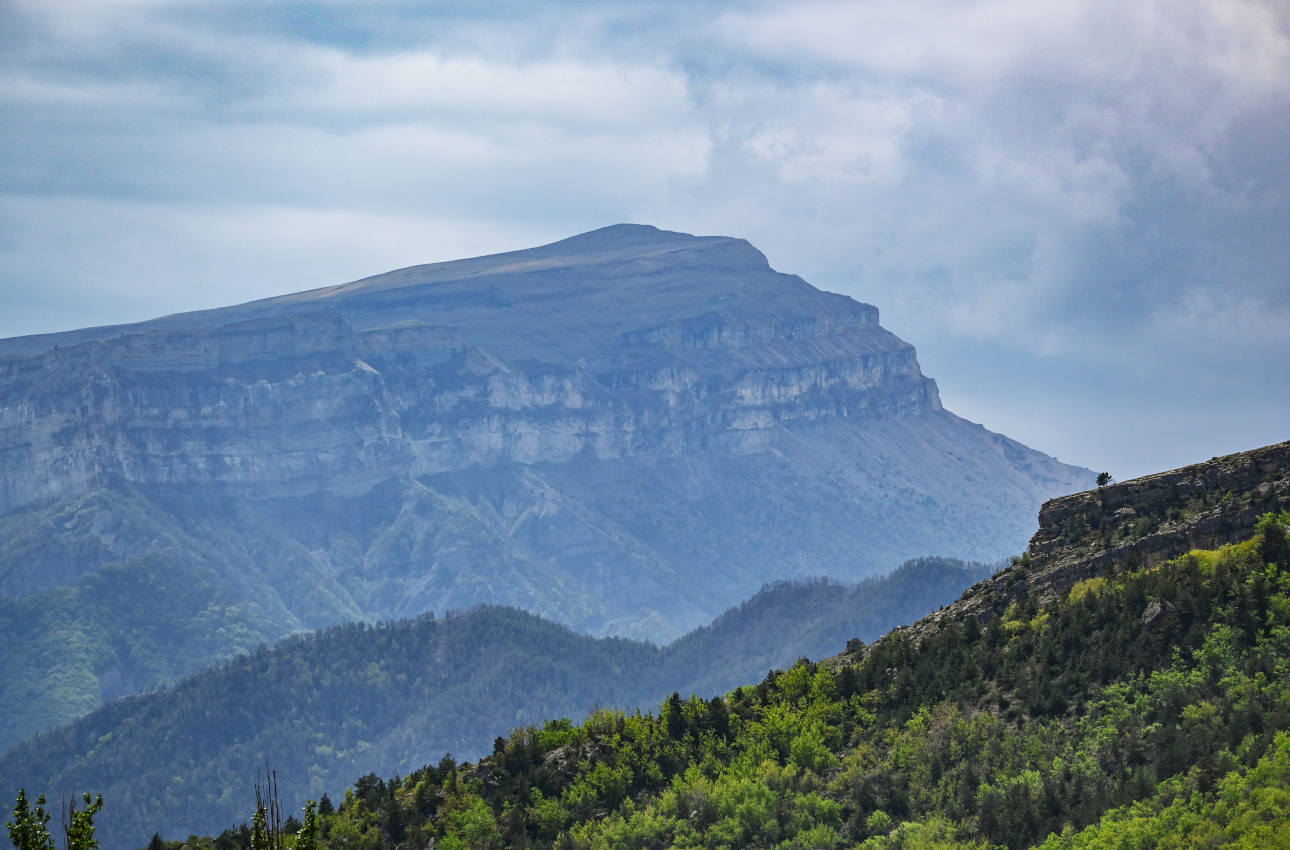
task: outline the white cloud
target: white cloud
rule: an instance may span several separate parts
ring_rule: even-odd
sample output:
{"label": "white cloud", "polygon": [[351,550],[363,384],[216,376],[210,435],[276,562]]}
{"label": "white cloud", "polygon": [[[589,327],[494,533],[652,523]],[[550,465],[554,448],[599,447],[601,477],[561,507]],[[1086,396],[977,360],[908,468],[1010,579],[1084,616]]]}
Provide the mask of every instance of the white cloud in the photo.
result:
{"label": "white cloud", "polygon": [[902,140],[912,125],[917,104],[879,92],[854,93],[831,84],[819,82],[804,86],[760,91],[751,99],[746,92],[725,94],[725,101],[741,110],[753,110],[775,118],[749,127],[747,136],[736,140],[753,157],[766,165],[780,180],[792,184],[843,183],[857,185],[893,182],[901,177],[906,164]]}
{"label": "white cloud", "polygon": [[8,269],[0,295],[10,307],[9,322],[29,324],[18,333],[140,320],[174,311],[221,306],[275,294],[350,281],[384,269],[513,249],[517,245],[549,240],[547,228],[519,222],[509,226],[452,215],[396,215],[340,209],[247,205],[200,206],[143,201],[0,196],[0,229],[8,235],[0,246],[0,264]]}
{"label": "white cloud", "polygon": [[177,99],[153,83],[136,81],[76,81],[42,78],[27,71],[0,72],[0,103],[15,108],[29,110],[73,109],[79,111],[100,111],[130,109],[152,110],[169,108],[178,104]]}
{"label": "white cloud", "polygon": [[290,50],[291,78],[279,81],[279,88],[264,94],[271,104],[342,117],[348,121],[379,117],[400,121],[412,116],[438,116],[466,122],[486,115],[511,122],[524,120],[589,128],[619,127],[638,128],[693,120],[683,74],[666,68],[582,62],[567,59],[521,64],[480,57],[451,57],[428,51],[410,51],[386,55],[358,56],[334,49]]}
{"label": "white cloud", "polygon": [[1064,39],[1078,20],[1079,3],[1068,2],[1033,3],[1026,0],[994,0],[990,2],[960,2],[952,0],[912,3],[889,0],[862,3],[825,1],[773,5],[754,13],[732,12],[721,20],[722,31],[732,42],[780,57],[821,60],[844,65],[881,78],[915,78],[945,88],[988,85],[1015,65],[1020,58],[1041,51],[1053,42]]}
{"label": "white cloud", "polygon": [[[1290,266],[1282,225],[1290,208],[1290,7],[1275,0],[1149,0],[777,2],[748,7],[615,4],[437,8],[431,17],[420,4],[336,2],[313,7],[307,30],[269,3],[226,5],[189,0],[16,0],[0,19],[0,179],[0,335],[80,324],[92,313],[116,321],[334,283],[401,265],[525,246],[623,219],[750,238],[780,268],[879,305],[885,324],[919,344],[928,362],[953,380],[983,380],[956,365],[970,356],[1050,375],[1054,393],[1087,394],[1114,363],[1132,361],[1132,377],[1191,392],[1215,388],[1220,372],[1261,375],[1270,359],[1290,360],[1283,334]],[[996,388],[1002,430],[1021,407]],[[1203,378],[1189,384],[1169,374],[1182,367]]]}

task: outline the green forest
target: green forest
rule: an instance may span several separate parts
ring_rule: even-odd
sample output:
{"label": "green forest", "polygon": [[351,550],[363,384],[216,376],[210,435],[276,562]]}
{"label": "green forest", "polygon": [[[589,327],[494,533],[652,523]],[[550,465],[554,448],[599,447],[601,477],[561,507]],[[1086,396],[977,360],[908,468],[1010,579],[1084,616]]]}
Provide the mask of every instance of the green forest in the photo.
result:
{"label": "green forest", "polygon": [[[578,725],[563,719],[516,728],[475,765],[446,758],[400,777],[362,777],[337,800],[319,800],[315,841],[329,848],[686,848],[985,848],[1288,847],[1290,835],[1290,513],[1265,514],[1251,540],[1212,551],[1196,551],[1154,567],[1092,577],[1044,604],[1026,595],[984,625],[974,617],[943,617],[929,628],[896,630],[870,647],[854,642],[843,655],[817,664],[806,660],[717,698],[669,696],[654,713],[597,710]],[[251,848],[265,839],[245,824],[213,837],[185,841],[190,850]],[[288,818],[275,839],[291,850],[301,823]]]}
{"label": "green forest", "polygon": [[[988,568],[941,559],[922,559],[908,563],[888,576],[852,585],[822,581],[777,583],[706,626],[665,647],[620,639],[590,637],[525,612],[497,607],[374,625],[352,624],[287,638],[153,693],[117,699],[77,721],[24,741],[0,760],[0,788],[93,789],[109,802],[99,817],[100,836],[108,848],[132,847],[156,831],[169,834],[216,830],[245,816],[246,773],[268,762],[276,768],[285,798],[301,800],[339,789],[371,770],[409,772],[450,752],[469,760],[487,754],[497,733],[557,716],[583,716],[596,706],[653,707],[674,688],[715,695],[799,658],[835,652],[853,635],[868,640],[954,600],[965,588],[989,574]],[[150,646],[170,635],[177,644],[199,626],[202,586],[197,586],[190,607],[177,606],[153,619]],[[34,690],[59,684],[39,676],[39,665],[24,667],[24,653],[12,653],[5,663]],[[181,594],[181,577],[160,571],[158,592],[150,597],[141,587],[137,598],[163,602]],[[104,616],[115,601],[128,613],[147,606],[104,593],[87,610]],[[81,646],[95,645],[84,615],[66,626]],[[82,656],[71,656],[67,668],[78,670]],[[194,628],[185,630],[183,615],[191,616]]]}

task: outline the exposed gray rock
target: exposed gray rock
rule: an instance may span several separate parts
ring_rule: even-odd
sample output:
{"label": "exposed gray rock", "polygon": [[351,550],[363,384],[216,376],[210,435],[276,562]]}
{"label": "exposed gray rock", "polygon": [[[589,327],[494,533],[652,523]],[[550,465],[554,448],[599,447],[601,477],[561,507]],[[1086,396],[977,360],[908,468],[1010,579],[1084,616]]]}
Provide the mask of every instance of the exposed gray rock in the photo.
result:
{"label": "exposed gray rock", "polygon": [[[349,284],[130,325],[0,341],[0,594],[17,598],[76,581],[107,563],[157,555],[214,577],[241,615],[276,626],[265,637],[356,617],[387,618],[488,602],[516,605],[593,633],[668,639],[702,624],[771,580],[808,574],[857,579],[929,553],[990,561],[1022,549],[1043,499],[1092,485],[1093,476],[943,411],[934,381],[921,374],[914,348],[879,326],[877,309],[777,272],[746,241],[619,225],[526,251],[399,270]],[[105,691],[120,692],[119,675],[104,668]]]}
{"label": "exposed gray rock", "polygon": [[130,326],[0,342],[0,512],[83,491],[113,479],[139,484],[218,485],[223,492],[254,497],[363,492],[390,476],[414,477],[501,464],[567,463],[579,456],[598,459],[677,455],[711,446],[734,452],[764,449],[781,426],[843,416],[858,421],[939,411],[935,383],[921,375],[913,348],[878,326],[876,308],[812,289],[799,279],[771,271],[761,254],[741,240],[691,237],[622,225],[528,252],[396,271],[350,285]]}
{"label": "exposed gray rock", "polygon": [[[1008,568],[969,589],[962,598],[918,623],[915,640],[944,621],[968,615],[985,622],[1004,613],[1011,604],[1030,595],[1045,603],[1065,595],[1081,580],[1160,564],[1196,549],[1214,549],[1252,537],[1261,515],[1290,506],[1290,440],[1050,500],[1039,511],[1039,526],[1025,554]],[[1173,606],[1151,602],[1141,614],[1146,625]]]}

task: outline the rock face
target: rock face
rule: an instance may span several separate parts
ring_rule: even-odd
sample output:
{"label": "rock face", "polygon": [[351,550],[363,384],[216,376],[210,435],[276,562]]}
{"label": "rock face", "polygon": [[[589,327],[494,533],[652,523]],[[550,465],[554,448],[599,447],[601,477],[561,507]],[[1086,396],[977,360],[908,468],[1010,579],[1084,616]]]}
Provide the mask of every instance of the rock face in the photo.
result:
{"label": "rock face", "polygon": [[1070,571],[1143,566],[1150,567],[1194,549],[1211,549],[1252,536],[1259,515],[1290,505],[1290,442],[1284,442],[1104,487],[1051,500],[1039,511],[1040,526],[1027,551],[1033,561],[1045,564],[1046,572],[1056,575]]}
{"label": "rock face", "polygon": [[[1039,513],[1039,526],[1022,560],[969,590],[962,598],[918,626],[929,629],[945,617],[967,614],[986,620],[1003,613],[1012,602],[1032,594],[1042,601],[1060,597],[1083,579],[1159,564],[1197,549],[1215,549],[1253,536],[1259,516],[1290,507],[1290,442],[1284,442],[1054,499],[1044,504]],[[1161,611],[1159,605],[1143,613],[1144,620],[1154,619]]]}
{"label": "rock face", "polygon": [[861,421],[939,411],[935,382],[921,376],[914,349],[878,326],[878,310],[771,271],[760,253],[742,240],[691,237],[622,225],[517,254],[407,269],[340,287],[121,328],[8,341],[0,346],[2,511],[79,492],[116,478],[130,483],[217,486],[225,492],[254,497],[363,492],[390,475],[421,476],[510,463],[533,464],[677,455],[711,446],[738,452],[764,448],[781,425],[839,417]]}
{"label": "rock face", "polygon": [[[252,635],[268,640],[290,631],[354,618],[389,618],[486,602],[515,605],[590,632],[667,639],[707,622],[770,580],[811,574],[857,579],[925,554],[992,560],[1021,549],[1042,499],[1091,485],[1092,476],[945,412],[910,346],[879,326],[877,309],[776,272],[748,242],[622,224],[530,250],[396,271],[350,284],[135,324],[0,341],[0,594],[14,601],[80,582],[109,562],[162,557],[213,578]],[[149,685],[109,658],[103,664],[107,695]]]}

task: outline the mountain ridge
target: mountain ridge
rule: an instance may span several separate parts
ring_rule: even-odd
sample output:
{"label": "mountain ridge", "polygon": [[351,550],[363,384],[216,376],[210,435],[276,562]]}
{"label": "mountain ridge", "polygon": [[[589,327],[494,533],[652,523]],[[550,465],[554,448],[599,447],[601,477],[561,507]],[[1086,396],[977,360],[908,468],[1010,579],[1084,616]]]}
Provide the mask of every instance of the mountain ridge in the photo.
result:
{"label": "mountain ridge", "polygon": [[[503,252],[471,258],[413,265],[343,283],[282,295],[260,298],[234,305],[180,312],[134,322],[0,339],[0,359],[29,356],[88,342],[99,342],[130,334],[226,325],[262,320],[275,312],[272,308],[300,306],[315,314],[349,298],[430,285],[469,282],[477,285],[481,276],[579,266],[608,260],[647,257],[701,247],[726,249],[726,255],[739,258],[741,269],[751,259],[752,265],[771,269],[765,255],[745,240],[726,236],[697,237],[650,226],[619,223],[537,247]],[[704,260],[720,259],[721,251],[703,250]],[[877,324],[877,308],[861,304],[872,317],[872,324]],[[797,281],[808,290],[812,288],[795,275],[782,275],[783,279]],[[570,256],[569,251],[587,247],[601,249]],[[654,250],[641,251],[647,245]]]}
{"label": "mountain ridge", "polygon": [[1198,549],[1212,550],[1254,536],[1260,516],[1284,510],[1290,503],[1290,440],[1224,456],[1049,500],[1040,508],[1040,525],[1025,553],[1010,566],[967,591],[960,599],[925,619],[922,631],[938,627],[942,621],[970,615],[984,623],[1003,614],[1009,606],[1031,595],[1042,601],[1060,599],[1080,581],[1156,565]]}
{"label": "mountain ridge", "polygon": [[[147,689],[259,642],[352,619],[385,620],[488,603],[516,607],[590,633],[669,641],[705,624],[770,581],[823,574],[851,582],[929,554],[992,562],[1019,551],[1033,530],[1034,512],[1046,497],[1091,485],[1093,475],[961,419],[942,408],[936,382],[922,373],[915,348],[879,326],[877,309],[776,271],[744,240],[617,226],[526,251],[404,269],[349,284],[130,326],[0,344],[0,590],[16,620],[30,623],[39,596],[101,573],[125,586],[142,572],[164,568],[216,589],[206,617],[197,619],[210,649],[135,683]],[[123,628],[64,704],[86,706],[134,680],[130,648],[148,640]],[[75,635],[56,629],[36,642],[49,675],[61,670],[60,651]]]}

